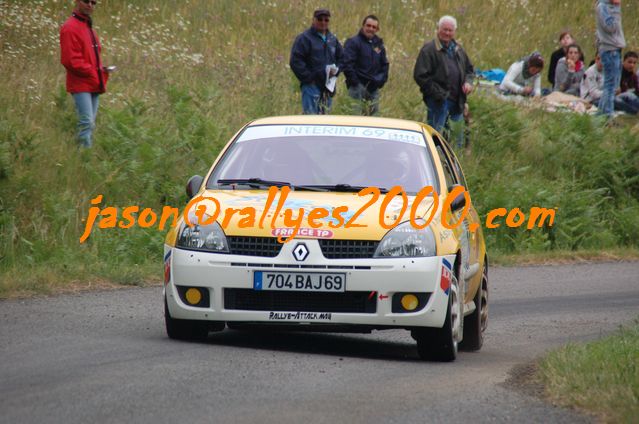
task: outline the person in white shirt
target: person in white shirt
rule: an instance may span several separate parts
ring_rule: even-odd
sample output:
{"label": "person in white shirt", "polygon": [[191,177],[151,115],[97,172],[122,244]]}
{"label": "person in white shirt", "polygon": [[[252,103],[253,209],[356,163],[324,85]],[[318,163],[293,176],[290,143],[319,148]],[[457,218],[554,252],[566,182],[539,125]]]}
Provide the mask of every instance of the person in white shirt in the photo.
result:
{"label": "person in white shirt", "polygon": [[599,55],[597,55],[595,59],[595,63],[587,69],[581,82],[580,87],[580,97],[592,104],[597,105],[603,93],[603,66]]}
{"label": "person in white shirt", "polygon": [[544,66],[544,61],[542,57],[537,51],[530,55],[512,64],[499,87],[501,91],[507,94],[515,94],[525,96],[541,96],[541,72]]}

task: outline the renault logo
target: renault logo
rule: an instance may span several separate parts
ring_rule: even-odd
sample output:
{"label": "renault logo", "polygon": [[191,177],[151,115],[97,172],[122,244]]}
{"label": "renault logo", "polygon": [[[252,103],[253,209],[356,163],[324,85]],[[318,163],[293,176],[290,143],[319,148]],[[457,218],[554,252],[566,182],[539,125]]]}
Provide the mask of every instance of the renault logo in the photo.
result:
{"label": "renault logo", "polygon": [[298,261],[303,261],[308,257],[309,253],[309,251],[305,243],[298,243],[293,250],[293,254],[294,258]]}

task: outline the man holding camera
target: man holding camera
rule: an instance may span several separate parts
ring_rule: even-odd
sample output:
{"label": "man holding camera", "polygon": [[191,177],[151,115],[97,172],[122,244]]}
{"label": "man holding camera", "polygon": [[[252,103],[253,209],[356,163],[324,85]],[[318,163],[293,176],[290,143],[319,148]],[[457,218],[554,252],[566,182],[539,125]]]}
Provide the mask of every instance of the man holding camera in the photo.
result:
{"label": "man holding camera", "polygon": [[327,114],[331,109],[333,91],[326,86],[327,80],[338,75],[340,71],[343,52],[341,44],[334,34],[329,31],[329,24],[331,16],[330,11],[326,9],[317,9],[314,13],[311,27],[297,36],[291,49],[290,68],[300,82],[302,95],[303,114]]}

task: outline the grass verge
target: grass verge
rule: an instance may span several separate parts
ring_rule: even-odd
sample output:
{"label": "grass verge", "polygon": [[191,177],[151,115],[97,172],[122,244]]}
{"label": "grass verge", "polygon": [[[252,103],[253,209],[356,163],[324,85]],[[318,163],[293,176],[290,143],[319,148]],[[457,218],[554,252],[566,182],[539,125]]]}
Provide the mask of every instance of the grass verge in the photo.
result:
{"label": "grass verge", "polygon": [[132,264],[106,269],[107,265],[93,269],[85,265],[57,266],[37,264],[19,273],[15,272],[0,272],[0,299],[23,298],[44,295],[52,295],[78,292],[92,290],[107,290],[134,286],[143,287],[160,284],[162,275],[161,262],[156,263]]}
{"label": "grass verge", "polygon": [[605,422],[635,422],[639,413],[639,319],[636,319],[633,325],[623,328],[617,333],[604,339],[582,345],[571,344],[548,355],[541,363],[539,369],[539,376],[545,387],[545,394],[554,402],[564,406],[573,407],[598,416]]}
{"label": "grass verge", "polygon": [[568,251],[564,250],[515,254],[497,253],[490,256],[490,261],[492,265],[507,266],[540,265],[555,265],[598,262],[634,261],[639,260],[639,249],[635,248],[617,248],[619,249],[596,250],[592,249],[575,251]]}

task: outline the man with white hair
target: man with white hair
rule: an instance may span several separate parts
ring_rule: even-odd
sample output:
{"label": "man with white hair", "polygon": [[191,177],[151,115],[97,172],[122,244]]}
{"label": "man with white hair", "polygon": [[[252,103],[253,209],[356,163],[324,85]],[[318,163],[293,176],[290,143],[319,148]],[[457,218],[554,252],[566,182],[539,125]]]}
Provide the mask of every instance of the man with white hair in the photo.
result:
{"label": "man with white hair", "polygon": [[428,110],[428,124],[441,133],[449,119],[454,122],[460,127],[457,136],[458,145],[462,148],[463,134],[463,112],[467,97],[473,88],[474,69],[472,63],[463,49],[455,39],[457,20],[451,16],[443,16],[439,21],[437,27],[437,36],[431,41],[424,44],[418,56],[414,69],[414,78],[422,93],[424,101]]}

